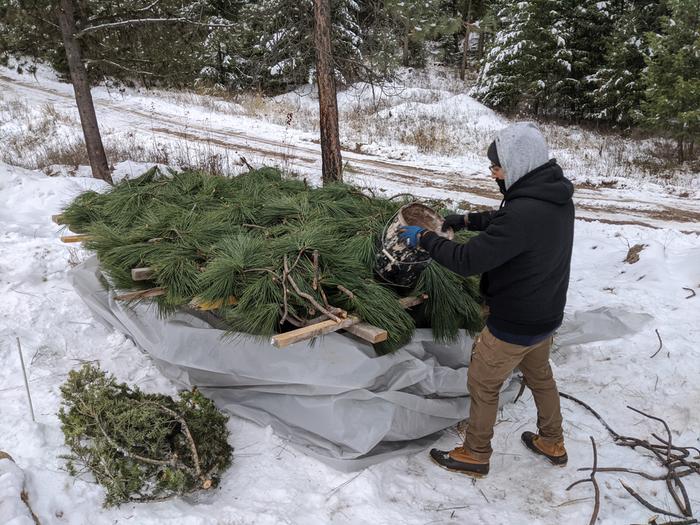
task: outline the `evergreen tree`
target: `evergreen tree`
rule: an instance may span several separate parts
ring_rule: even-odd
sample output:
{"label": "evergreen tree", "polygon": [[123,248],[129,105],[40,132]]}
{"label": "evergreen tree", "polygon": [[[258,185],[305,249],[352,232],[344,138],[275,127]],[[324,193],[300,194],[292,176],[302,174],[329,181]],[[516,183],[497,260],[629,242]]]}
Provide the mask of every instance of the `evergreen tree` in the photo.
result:
{"label": "evergreen tree", "polygon": [[647,67],[642,76],[646,88],[641,108],[641,122],[652,129],[666,133],[675,139],[678,145],[678,160],[682,162],[694,154],[694,144],[700,136],[700,0],[666,0],[670,15],[662,19],[662,32],[657,34],[649,33],[650,52],[646,59]]}
{"label": "evergreen tree", "polygon": [[402,52],[402,65],[407,66],[424,65],[424,44],[426,40],[433,39],[441,35],[455,33],[460,25],[460,19],[451,15],[450,11],[444,12],[444,0],[385,0],[384,7],[389,15],[394,21]]}
{"label": "evergreen tree", "polygon": [[502,1],[495,5],[499,27],[492,45],[486,57],[474,92],[475,96],[490,106],[507,111],[521,110],[538,115],[546,115],[555,111],[558,96],[562,93],[572,70],[572,53],[568,44],[571,37],[571,29],[565,17],[567,5],[561,0],[533,0],[514,3]]}
{"label": "evergreen tree", "polygon": [[594,101],[590,94],[595,88],[594,77],[604,62],[606,49],[606,43],[613,31],[614,20],[611,6],[616,1],[583,0],[563,2],[565,23],[569,26],[569,36],[567,44],[571,54],[571,69],[569,75],[561,81],[558,91],[558,114],[566,118],[578,120],[591,113]]}
{"label": "evergreen tree", "polygon": [[[265,90],[279,90],[313,80],[315,57],[313,37],[313,0],[263,0],[248,3],[242,8],[240,29],[235,35],[240,40],[239,53],[234,59],[238,65],[237,84],[242,87],[254,87]],[[332,3],[333,40],[336,74],[341,82],[349,82],[359,77],[362,70],[362,35],[357,21],[359,6],[355,0],[338,0]]]}
{"label": "evergreen tree", "polygon": [[496,2],[498,27],[494,43],[486,57],[474,92],[476,96],[489,105],[508,111],[518,110],[535,115],[574,119],[583,117],[591,103],[589,96],[592,77],[599,68],[605,53],[605,37],[610,31],[612,21],[608,8],[609,3],[592,0],[531,0],[516,3]]}
{"label": "evergreen tree", "polygon": [[626,126],[634,121],[634,111],[637,111],[644,94],[644,87],[641,78],[645,65],[645,58],[649,45],[646,33],[660,31],[660,17],[664,10],[663,5],[656,0],[625,0],[612,11],[613,28],[609,37],[606,41],[606,50],[602,67],[591,78],[595,88],[592,94],[592,102],[587,117]]}

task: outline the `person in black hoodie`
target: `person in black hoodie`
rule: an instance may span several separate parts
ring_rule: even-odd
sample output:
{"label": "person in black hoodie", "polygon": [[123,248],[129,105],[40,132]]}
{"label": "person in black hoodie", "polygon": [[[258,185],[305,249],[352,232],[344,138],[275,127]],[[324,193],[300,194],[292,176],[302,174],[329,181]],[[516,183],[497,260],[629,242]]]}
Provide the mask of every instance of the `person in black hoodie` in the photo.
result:
{"label": "person in black hoodie", "polygon": [[469,420],[463,445],[451,451],[431,450],[430,457],[442,467],[474,476],[488,474],[493,430],[497,413],[499,392],[504,382],[517,366],[522,371],[526,385],[532,390],[538,412],[538,433],[524,432],[521,437],[526,447],[557,465],[565,465],[568,459],[564,445],[558,390],[548,361],[553,333],[562,323],[569,278],[574,228],[573,186],[555,160],[550,160],[546,140],[533,123],[516,123],[498,133],[487,154],[492,163],[491,171],[504,195],[500,210],[447,216],[443,228],[466,229],[482,232],[464,244],[451,241],[417,226],[405,226],[399,233],[409,246],[428,251],[435,261],[463,276],[482,274],[480,289],[489,311],[485,329],[475,338],[468,374],[468,386],[471,400]]}

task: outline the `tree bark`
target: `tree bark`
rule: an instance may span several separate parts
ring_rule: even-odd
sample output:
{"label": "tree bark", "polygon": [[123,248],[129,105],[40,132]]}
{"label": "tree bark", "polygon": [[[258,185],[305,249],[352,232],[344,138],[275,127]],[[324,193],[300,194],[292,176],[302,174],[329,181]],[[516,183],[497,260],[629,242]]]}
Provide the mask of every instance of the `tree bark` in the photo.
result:
{"label": "tree bark", "polygon": [[466,19],[466,23],[464,23],[465,35],[463,45],[463,55],[459,75],[460,80],[464,81],[467,64],[469,48],[470,28],[471,20],[471,16],[472,2],[473,1],[469,0]]}
{"label": "tree bark", "polygon": [[410,42],[408,29],[403,37],[402,54],[402,64],[405,68],[410,66]]}
{"label": "tree bark", "polygon": [[83,60],[79,41],[75,38],[76,30],[74,0],[61,0],[57,12],[76,100],[93,177],[104,180],[110,184],[113,184],[98,125],[86,70]]}
{"label": "tree bark", "polygon": [[323,184],[334,182],[342,182],[342,161],[339,134],[338,112],[331,40],[331,23],[330,0],[314,0],[314,30],[316,53],[316,62],[320,117],[320,133],[322,160],[322,178]]}

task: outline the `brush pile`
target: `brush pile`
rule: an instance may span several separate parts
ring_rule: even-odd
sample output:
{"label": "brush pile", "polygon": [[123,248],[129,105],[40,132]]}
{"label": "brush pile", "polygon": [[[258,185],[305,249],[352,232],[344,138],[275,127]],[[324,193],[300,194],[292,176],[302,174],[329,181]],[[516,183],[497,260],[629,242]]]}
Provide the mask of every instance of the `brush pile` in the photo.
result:
{"label": "brush pile", "polygon": [[62,404],[59,415],[66,443],[71,453],[66,457],[68,473],[76,476],[88,470],[106,491],[105,506],[113,506],[129,501],[151,501],[216,487],[222,473],[231,463],[232,449],[228,443],[227,417],[217,410],[212,401],[205,397],[197,390],[181,392],[177,400],[161,394],[148,394],[119,382],[88,362],[79,370],[71,371],[66,382],[61,386]]}
{"label": "brush pile", "polygon": [[[432,327],[436,340],[445,341],[455,338],[460,328],[478,330],[481,324],[477,279],[463,278],[431,262],[413,289],[397,288],[375,278],[375,257],[383,229],[406,201],[371,197],[348,185],[336,184],[313,189],[303,181],[283,177],[277,170],[265,168],[236,177],[218,177],[199,172],[163,173],[154,168],[137,178],[119,183],[105,193],[86,192],[78,196],[63,212],[61,219],[73,232],[87,234],[86,248],[97,253],[102,269],[115,289],[163,288],[163,295],[151,298],[164,316],[196,299],[221,305],[215,312],[230,330],[267,337],[305,324],[322,315],[333,319],[337,312],[347,312],[389,332],[388,340],[375,346],[380,354],[397,349],[409,341],[416,325]],[[399,304],[400,296],[427,294],[429,299],[411,313]],[[149,281],[134,282],[131,269],[148,266],[152,273]]]}

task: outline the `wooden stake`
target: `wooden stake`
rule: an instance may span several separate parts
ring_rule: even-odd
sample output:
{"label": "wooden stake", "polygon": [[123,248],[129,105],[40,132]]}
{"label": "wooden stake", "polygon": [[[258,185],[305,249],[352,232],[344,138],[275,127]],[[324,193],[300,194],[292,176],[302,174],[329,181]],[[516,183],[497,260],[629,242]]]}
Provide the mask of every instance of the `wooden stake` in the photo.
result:
{"label": "wooden stake", "polygon": [[73,243],[82,242],[90,240],[90,236],[86,234],[81,234],[79,235],[71,235],[61,236],[60,238],[62,242],[67,243]]}
{"label": "wooden stake", "polygon": [[166,294],[165,288],[158,287],[156,288],[152,288],[150,289],[137,291],[115,296],[114,299],[118,301],[129,301],[154,297],[161,296]]}
{"label": "wooden stake", "polygon": [[346,331],[358,337],[373,344],[379,343],[388,340],[388,332],[385,330],[365,322],[362,322],[345,328]]}
{"label": "wooden stake", "polygon": [[32,403],[31,396],[26,373],[25,364],[23,358],[21,344],[20,339],[18,336],[16,339],[22,370],[28,401],[29,406],[32,419],[33,422],[36,422]]}
{"label": "wooden stake", "polygon": [[353,326],[362,322],[358,316],[350,316],[338,322],[331,319],[284,333],[275,335],[271,339],[271,344],[278,348],[283,348],[297,342],[307,340]]}
{"label": "wooden stake", "polygon": [[404,309],[408,309],[412,307],[416,306],[422,303],[429,298],[427,294],[422,294],[418,296],[404,297],[398,300]]}
{"label": "wooden stake", "polygon": [[[365,323],[357,316],[351,315],[339,322],[329,319],[294,330],[273,336],[270,343],[277,348],[283,348],[291,344],[341,330],[345,330],[371,343],[376,343],[384,341],[388,339],[388,333],[384,330],[371,324]],[[407,297],[399,299],[400,304],[406,309],[422,303],[428,298],[427,293],[422,295],[413,297]]]}
{"label": "wooden stake", "polygon": [[206,301],[198,297],[193,298],[189,305],[192,308],[203,311],[207,311],[219,309],[223,306],[232,306],[237,304],[239,302],[235,296],[229,296],[226,300],[220,299],[212,301]]}
{"label": "wooden stake", "polygon": [[153,278],[154,274],[153,270],[149,267],[144,267],[140,268],[132,268],[131,273],[132,280],[137,281],[144,281],[149,280]]}

